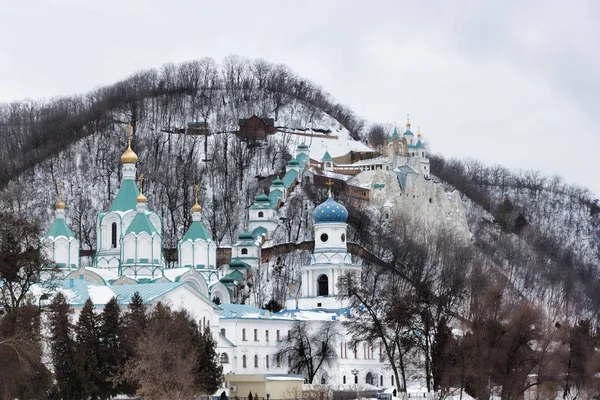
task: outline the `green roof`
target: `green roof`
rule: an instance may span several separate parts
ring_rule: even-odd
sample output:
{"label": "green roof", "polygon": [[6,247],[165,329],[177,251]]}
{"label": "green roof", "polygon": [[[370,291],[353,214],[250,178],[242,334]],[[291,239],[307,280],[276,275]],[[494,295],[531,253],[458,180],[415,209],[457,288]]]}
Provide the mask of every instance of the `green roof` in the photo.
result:
{"label": "green roof", "polygon": [[404,133],[405,136],[414,136],[414,135],[410,130],[408,127]]}
{"label": "green roof", "polygon": [[265,235],[268,233],[267,229],[261,226],[258,226],[258,227],[254,229],[252,233],[253,233],[254,237],[257,238],[260,236]]}
{"label": "green roof", "polygon": [[131,223],[127,229],[125,234],[131,233],[138,234],[145,232],[150,233],[148,234],[158,233],[156,229],[149,219],[145,212],[138,212]]}
{"label": "green roof", "polygon": [[308,155],[304,153],[301,153],[296,156],[297,163],[298,161],[299,166],[304,167],[306,164],[306,162],[309,157]]}
{"label": "green roof", "polygon": [[236,257],[230,261],[232,262],[228,263],[229,267],[239,269],[245,269],[250,270],[251,268],[252,267],[248,264],[242,261],[237,257]]}
{"label": "green roof", "polygon": [[259,195],[255,197],[255,202],[262,203],[266,203],[270,202],[269,198],[265,193],[263,190]]}
{"label": "green roof", "polygon": [[238,235],[238,239],[241,240],[254,240],[253,234],[249,232],[248,229],[246,229]]}
{"label": "green roof", "polygon": [[282,180],[278,177],[271,183],[271,186],[283,186],[284,184]]}
{"label": "green roof", "polygon": [[383,183],[376,183],[372,186],[375,188],[384,188],[385,186],[385,184]]}
{"label": "green roof", "polygon": [[71,239],[76,239],[73,233],[66,223],[65,218],[56,218],[54,222],[45,236],[47,238],[51,237],[56,238],[60,236],[63,236],[70,240]]}
{"label": "green roof", "polygon": [[140,193],[135,181],[132,179],[124,179],[115,199],[114,200],[110,208],[110,211],[124,211],[135,210],[137,205],[136,198]]}
{"label": "green roof", "polygon": [[293,183],[296,179],[298,175],[298,172],[295,170],[289,170],[285,175],[283,179],[284,185],[287,188],[289,188]]}
{"label": "green roof", "polygon": [[238,284],[239,283],[243,280],[244,276],[240,271],[236,270],[221,278],[220,281],[224,283],[234,283]]}
{"label": "green roof", "polygon": [[391,142],[395,140],[401,141],[401,139],[398,133],[396,128],[394,128],[394,130],[389,140]]}
{"label": "green roof", "polygon": [[301,144],[296,147],[299,149],[308,149],[308,147],[303,141]]}
{"label": "green roof", "polygon": [[193,221],[186,233],[182,239],[182,242],[187,240],[196,241],[196,240],[211,241],[213,240],[211,236],[200,221]]}
{"label": "green roof", "polygon": [[271,203],[273,207],[276,207],[279,201],[283,196],[283,192],[282,191],[278,189],[275,189],[270,192],[269,197]]}
{"label": "green roof", "polygon": [[299,166],[299,165],[298,161],[294,158],[290,160],[287,165],[290,166],[294,167],[295,166]]}
{"label": "green roof", "polygon": [[327,150],[326,152],[323,156],[322,161],[329,161],[333,162],[334,161],[332,157],[331,156]]}
{"label": "green roof", "polygon": [[424,145],[422,144],[421,140],[418,140],[417,145],[416,143],[416,148],[420,149],[424,149]]}

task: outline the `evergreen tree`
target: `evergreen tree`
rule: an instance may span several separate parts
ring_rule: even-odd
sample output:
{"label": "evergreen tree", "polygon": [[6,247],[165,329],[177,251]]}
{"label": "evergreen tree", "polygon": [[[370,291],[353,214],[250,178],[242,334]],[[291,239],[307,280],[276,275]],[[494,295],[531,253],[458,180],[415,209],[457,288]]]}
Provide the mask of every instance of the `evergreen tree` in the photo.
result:
{"label": "evergreen tree", "polygon": [[72,336],[73,332],[73,328],[69,318],[72,311],[63,294],[58,292],[51,304],[49,317],[50,331],[50,337],[49,341],[57,389],[58,393],[62,399],[67,400],[72,399],[76,400],[82,398],[81,387],[81,381],[78,375],[75,359],[75,344]]}
{"label": "evergreen tree", "polygon": [[194,340],[197,353],[196,381],[198,386],[204,394],[209,394],[214,393],[220,386],[222,379],[223,368],[218,359],[218,355],[216,349],[217,344],[212,335],[210,328],[206,327],[202,330],[196,327],[196,334]]}
{"label": "evergreen tree", "polygon": [[103,378],[103,382],[99,388],[99,393],[102,398],[106,398],[121,393],[122,389],[122,384],[114,384],[121,375],[121,372],[125,362],[124,348],[122,343],[123,331],[121,324],[120,308],[114,296],[105,306],[100,318],[99,340],[100,344],[99,361],[99,370]]}
{"label": "evergreen tree", "polygon": [[[137,344],[139,340],[143,335],[146,329],[148,322],[148,316],[146,311],[146,307],[140,294],[135,292],[129,304],[129,311],[123,316],[123,325],[124,329],[123,336],[123,346],[125,354],[125,358],[124,363],[135,357],[136,353]],[[131,395],[135,394],[139,386],[136,381],[123,379],[122,386],[123,393]]]}
{"label": "evergreen tree", "polygon": [[98,318],[95,314],[92,301],[88,298],[81,312],[75,329],[76,335],[76,343],[77,353],[76,357],[77,365],[82,382],[82,398],[96,398],[99,393],[99,388],[103,380],[100,374],[99,368],[99,358],[100,346],[98,334]]}

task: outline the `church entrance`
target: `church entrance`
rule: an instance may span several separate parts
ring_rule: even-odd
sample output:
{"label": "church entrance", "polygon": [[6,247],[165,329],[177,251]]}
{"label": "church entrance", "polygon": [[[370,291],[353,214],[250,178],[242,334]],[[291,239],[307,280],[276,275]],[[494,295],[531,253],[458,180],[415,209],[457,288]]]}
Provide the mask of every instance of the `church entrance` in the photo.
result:
{"label": "church entrance", "polygon": [[328,296],[328,279],[327,275],[324,274],[319,276],[317,280],[318,286],[318,296]]}

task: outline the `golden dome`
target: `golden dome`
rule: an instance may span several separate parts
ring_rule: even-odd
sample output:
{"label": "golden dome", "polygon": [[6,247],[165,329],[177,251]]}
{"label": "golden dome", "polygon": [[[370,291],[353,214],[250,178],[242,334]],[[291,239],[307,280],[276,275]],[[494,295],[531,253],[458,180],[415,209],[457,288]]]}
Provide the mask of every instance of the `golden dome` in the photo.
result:
{"label": "golden dome", "polygon": [[198,203],[197,201],[192,207],[193,208],[191,208],[193,212],[201,212],[202,208]]}
{"label": "golden dome", "polygon": [[65,209],[65,204],[62,200],[58,200],[60,201],[57,201],[56,205],[56,209]]}
{"label": "golden dome", "polygon": [[136,163],[138,159],[138,157],[136,153],[132,150],[130,144],[128,144],[128,147],[122,155],[121,158],[121,162],[124,163]]}
{"label": "golden dome", "polygon": [[144,194],[142,193],[140,193],[136,198],[137,203],[146,203],[147,200]]}
{"label": "golden dome", "polygon": [[421,136],[420,127],[418,127],[418,135],[417,135],[419,139]]}

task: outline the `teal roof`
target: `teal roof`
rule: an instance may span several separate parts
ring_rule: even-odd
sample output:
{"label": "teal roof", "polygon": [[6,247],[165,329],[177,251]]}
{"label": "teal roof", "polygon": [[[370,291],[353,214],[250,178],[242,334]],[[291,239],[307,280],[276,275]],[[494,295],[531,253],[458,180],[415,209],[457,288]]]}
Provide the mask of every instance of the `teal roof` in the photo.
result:
{"label": "teal roof", "polygon": [[144,212],[138,212],[129,226],[124,234],[132,233],[137,234],[144,232],[150,233],[148,234],[158,233],[156,229],[149,219],[147,214]]}
{"label": "teal roof", "polygon": [[384,188],[385,186],[385,184],[383,183],[376,183],[372,186],[375,188]]}
{"label": "teal roof", "polygon": [[253,234],[249,232],[248,229],[246,229],[238,235],[238,239],[241,240],[254,240]]}
{"label": "teal roof", "polygon": [[243,281],[244,275],[240,271],[236,270],[221,278],[220,281],[224,283],[231,283],[238,284]]}
{"label": "teal roof", "polygon": [[395,140],[401,141],[400,135],[398,133],[396,128],[394,128],[394,130],[389,140],[391,142]]}
{"label": "teal roof", "polygon": [[418,146],[411,144],[409,144],[408,143],[407,148],[412,149],[416,149],[417,147]]}
{"label": "teal roof", "polygon": [[332,157],[331,156],[327,150],[326,153],[323,155],[322,160],[323,161],[329,161],[333,162],[334,161]]}
{"label": "teal roof", "polygon": [[413,136],[415,135],[411,132],[410,128],[407,127],[406,131],[404,132],[404,136]]}
{"label": "teal roof", "polygon": [[135,210],[137,205],[136,198],[140,193],[135,181],[132,178],[123,180],[120,188],[110,208],[110,211],[124,211]]}
{"label": "teal roof", "polygon": [[255,238],[257,238],[268,233],[267,229],[261,226],[255,228],[252,233]]}
{"label": "teal roof", "polygon": [[248,264],[242,261],[237,257],[236,257],[232,259],[228,265],[232,268],[237,269],[243,269],[250,270],[251,268],[252,267]]}
{"label": "teal roof", "polygon": [[417,145],[416,143],[416,148],[420,149],[424,149],[425,148],[421,141],[422,140],[418,140]]}
{"label": "teal roof", "polygon": [[299,165],[298,161],[294,158],[290,160],[287,165],[292,167],[299,166]]}
{"label": "teal roof", "polygon": [[223,310],[220,314],[220,319],[241,318],[251,318],[270,317],[271,315],[269,311],[248,305],[238,304],[225,304],[220,306]]}
{"label": "teal roof", "polygon": [[60,236],[65,236],[68,240],[72,239],[76,239],[73,233],[66,223],[65,218],[56,218],[54,222],[45,236],[47,238],[56,238]]}
{"label": "teal roof", "polygon": [[272,206],[275,207],[276,207],[279,201],[283,196],[283,194],[282,190],[276,189],[274,189],[270,192],[269,197]]}
{"label": "teal roof", "polygon": [[308,149],[308,147],[303,141],[301,144],[296,147],[299,149]]}
{"label": "teal roof", "polygon": [[296,159],[298,163],[301,167],[304,167],[306,164],[306,162],[309,157],[309,156],[303,153],[301,153],[296,156]]}
{"label": "teal roof", "polygon": [[255,202],[260,203],[270,203],[270,199],[269,198],[265,193],[263,190],[259,195],[255,197]]}
{"label": "teal roof", "polygon": [[211,236],[200,221],[193,221],[186,233],[182,239],[182,243],[184,241],[190,240],[193,242],[197,241],[195,240],[211,241],[213,240]]}
{"label": "teal roof", "polygon": [[298,174],[299,173],[295,170],[289,170],[285,175],[283,179],[284,185],[287,188],[291,187],[291,186],[297,178]]}
{"label": "teal roof", "polygon": [[271,183],[271,186],[284,186],[284,184],[282,180],[278,177]]}

